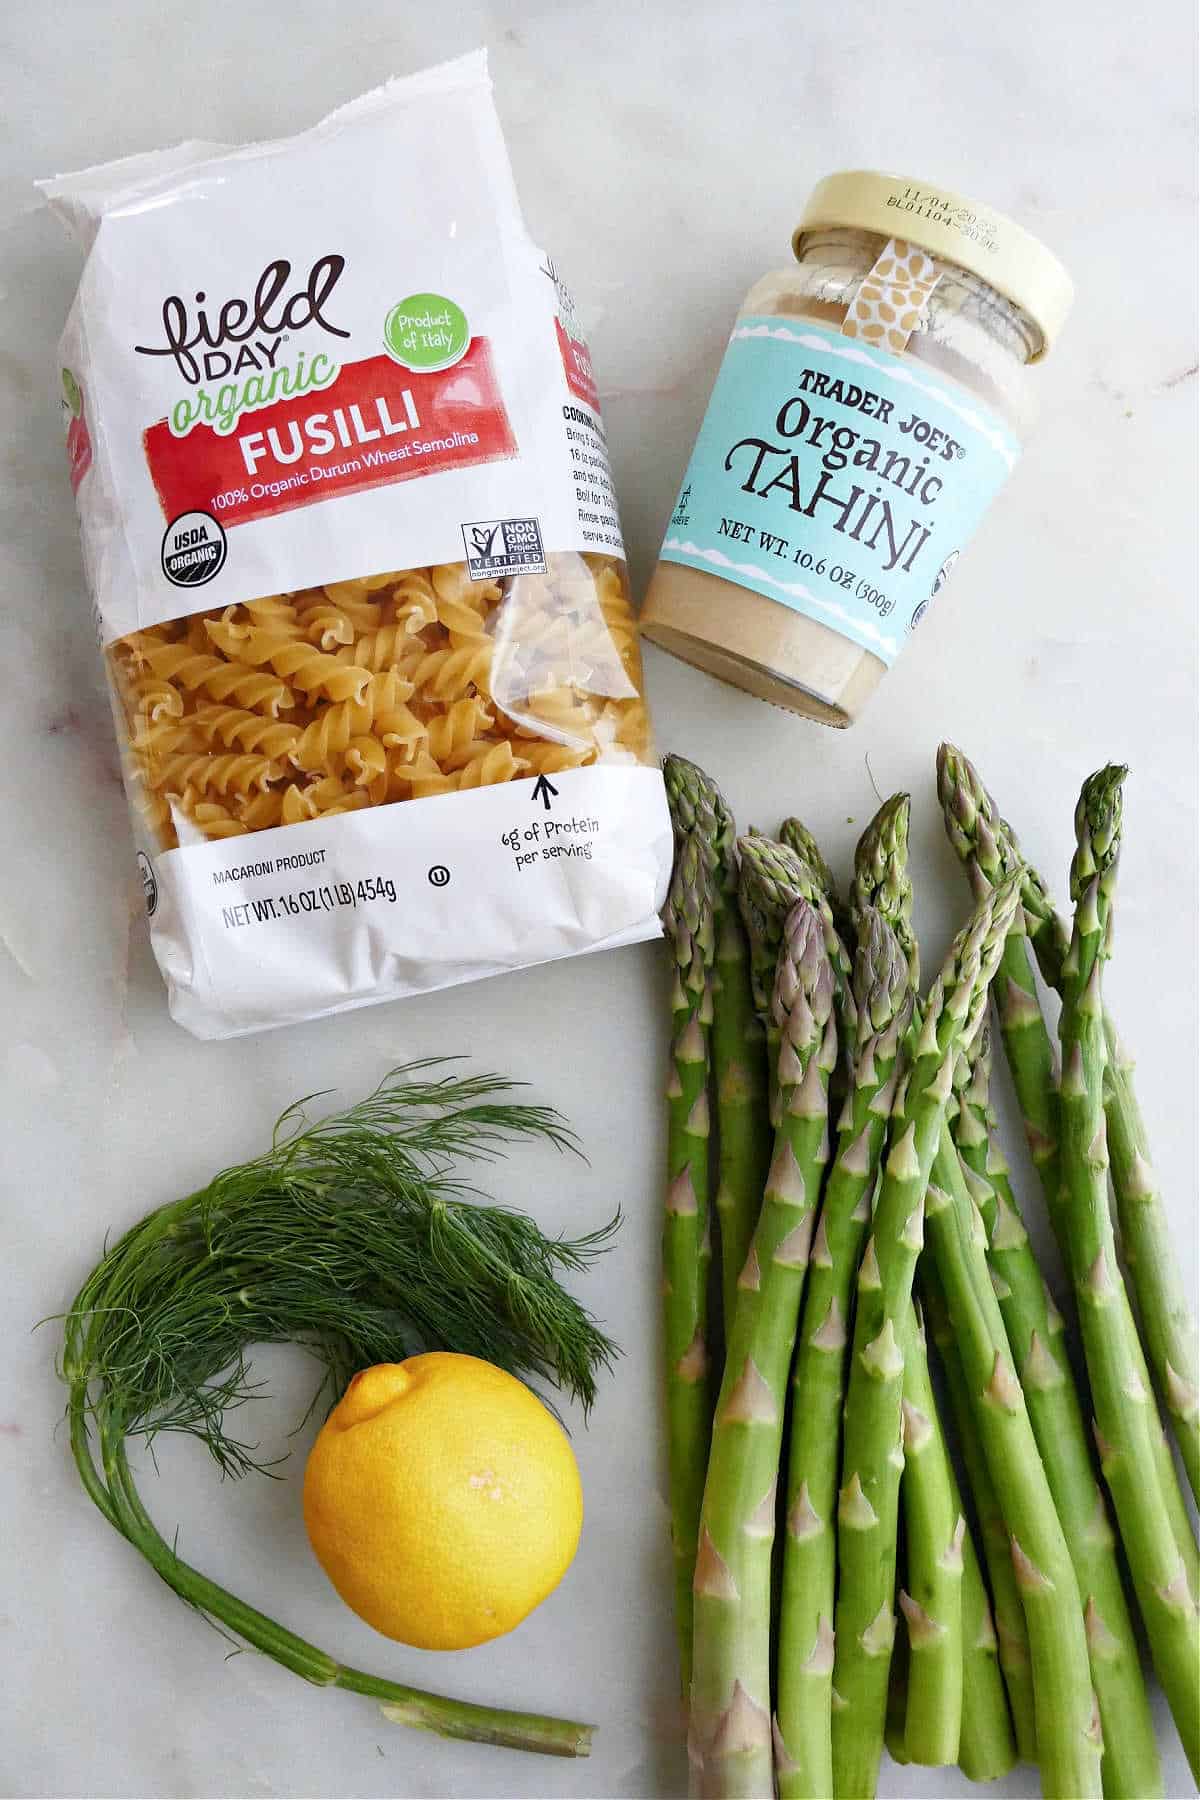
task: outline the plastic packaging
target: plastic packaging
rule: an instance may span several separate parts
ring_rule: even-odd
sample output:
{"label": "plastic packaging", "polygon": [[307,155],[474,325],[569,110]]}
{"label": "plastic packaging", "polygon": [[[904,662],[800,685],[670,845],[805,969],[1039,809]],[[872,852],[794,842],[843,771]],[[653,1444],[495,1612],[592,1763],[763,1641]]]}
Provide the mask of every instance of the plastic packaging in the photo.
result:
{"label": "plastic packaging", "polygon": [[234,149],[192,143],[42,184],[84,241],[88,258],[62,342],[62,406],[87,571],[111,682],[153,941],[176,1019],[199,1036],[228,1036],[655,935],[670,862],[669,822],[642,695],[639,651],[595,385],[569,291],[523,225],[482,54],[379,88],[295,138]]}
{"label": "plastic packaging", "polygon": [[970,535],[1016,462],[1033,414],[1026,365],[1041,358],[1071,305],[1071,283],[1053,256],[1017,225],[954,194],[901,178],[858,171],[829,177],[815,189],[794,237],[795,267],[764,276],[750,291],[739,312],[641,615],[644,634],[682,658],[768,700],[831,725],[851,724],[952,572]]}

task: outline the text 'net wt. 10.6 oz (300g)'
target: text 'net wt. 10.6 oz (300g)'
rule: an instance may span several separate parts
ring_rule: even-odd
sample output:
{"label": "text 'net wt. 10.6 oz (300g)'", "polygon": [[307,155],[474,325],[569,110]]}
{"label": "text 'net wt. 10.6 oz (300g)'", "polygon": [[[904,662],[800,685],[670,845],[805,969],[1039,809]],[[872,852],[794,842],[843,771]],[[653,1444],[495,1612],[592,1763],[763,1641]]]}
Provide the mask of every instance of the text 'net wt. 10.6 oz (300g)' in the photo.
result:
{"label": "text 'net wt. 10.6 oz (300g)'", "polygon": [[644,702],[637,637],[595,383],[569,292],[524,227],[482,54],[382,87],[293,138],[234,149],[195,142],[43,183],[48,199],[82,237],[88,257],[61,344],[62,405],[87,570],[112,691],[153,941],[176,1020],[201,1037],[234,1035],[654,935],[670,863],[670,830]]}

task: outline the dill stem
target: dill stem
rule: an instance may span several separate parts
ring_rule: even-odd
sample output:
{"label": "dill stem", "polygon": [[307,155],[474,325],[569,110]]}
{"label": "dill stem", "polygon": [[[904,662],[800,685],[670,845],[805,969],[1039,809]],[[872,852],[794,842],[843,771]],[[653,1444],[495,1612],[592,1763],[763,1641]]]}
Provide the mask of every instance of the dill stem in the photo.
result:
{"label": "dill stem", "polygon": [[86,1492],[111,1525],[124,1535],[124,1528],[92,1458],[87,1423],[86,1390],[77,1382],[71,1388],[69,1406],[70,1439],[73,1456]]}
{"label": "dill stem", "polygon": [[140,1499],[129,1467],[122,1436],[107,1427],[100,1432],[108,1491],[114,1502],[124,1534],[140,1550],[165,1582],[180,1596],[295,1673],[314,1684],[324,1686],[334,1682],[338,1666],[334,1660],[184,1562],[159,1533]]}
{"label": "dill stem", "polygon": [[444,1737],[563,1757],[585,1757],[590,1754],[594,1726],[574,1721],[483,1706],[475,1703],[452,1700],[340,1665],[333,1685],[380,1700],[385,1716],[393,1722],[430,1731]]}

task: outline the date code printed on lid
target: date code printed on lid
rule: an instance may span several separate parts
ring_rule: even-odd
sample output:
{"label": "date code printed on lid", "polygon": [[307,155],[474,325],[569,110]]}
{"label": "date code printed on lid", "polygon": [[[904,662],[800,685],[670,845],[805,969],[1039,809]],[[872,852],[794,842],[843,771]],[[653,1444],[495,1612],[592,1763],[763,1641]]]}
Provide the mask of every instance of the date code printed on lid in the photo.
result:
{"label": "date code printed on lid", "polygon": [[539,521],[536,517],[463,523],[461,527],[469,575],[472,580],[492,580],[499,577],[546,572],[546,564]]}

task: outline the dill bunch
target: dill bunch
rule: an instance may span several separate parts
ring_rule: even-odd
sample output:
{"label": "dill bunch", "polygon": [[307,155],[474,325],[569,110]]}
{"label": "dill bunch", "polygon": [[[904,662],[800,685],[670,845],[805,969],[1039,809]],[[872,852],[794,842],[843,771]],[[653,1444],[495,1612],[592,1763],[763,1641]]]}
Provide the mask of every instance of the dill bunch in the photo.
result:
{"label": "dill bunch", "polygon": [[268,1152],[218,1174],[206,1187],[147,1215],[103,1255],[65,1315],[60,1373],[68,1388],[72,1452],[89,1497],[178,1594],[220,1627],[318,1684],[346,1687],[384,1701],[388,1717],[448,1735],[565,1755],[587,1754],[589,1727],[446,1699],[344,1667],[188,1566],[155,1528],[132,1481],[125,1442],[171,1430],[199,1437],[226,1475],[264,1468],[251,1445],[228,1430],[227,1416],[261,1391],[247,1365],[256,1344],[290,1342],[307,1347],[325,1367],[313,1403],[337,1399],[358,1369],[435,1348],[480,1356],[524,1379],[551,1382],[589,1408],[616,1347],[557,1277],[584,1270],[609,1244],[620,1218],[579,1239],[548,1238],[526,1214],[484,1201],[458,1169],[497,1158],[514,1141],[531,1138],[576,1151],[575,1137],[554,1110],[515,1101],[512,1084],[495,1075],[451,1075],[438,1060],[397,1068],[360,1104],[311,1123],[302,1100],[281,1115]]}

